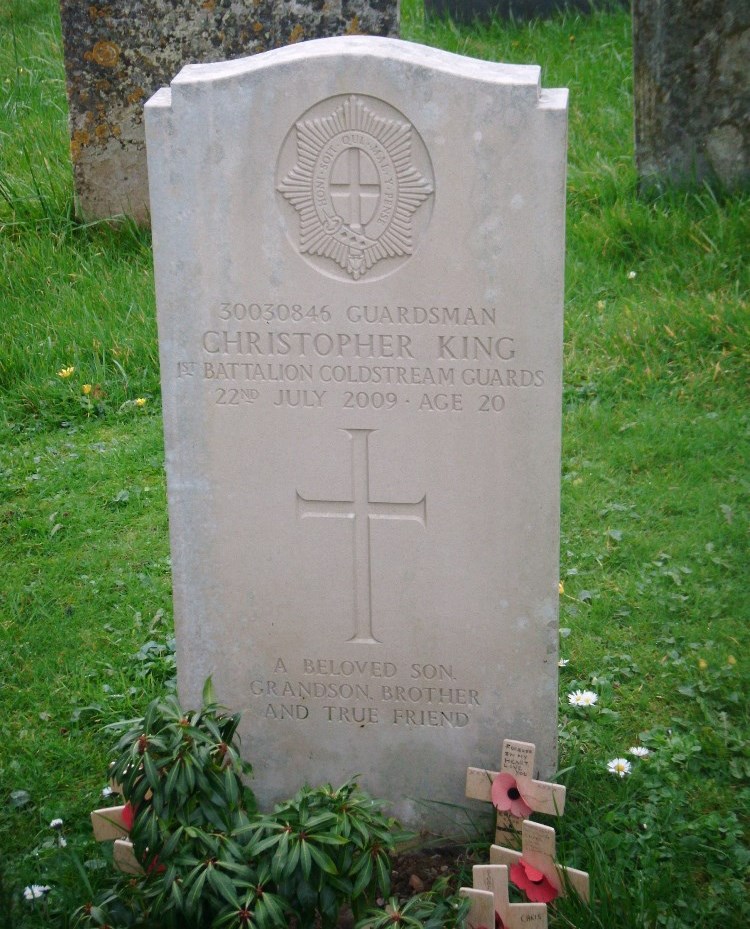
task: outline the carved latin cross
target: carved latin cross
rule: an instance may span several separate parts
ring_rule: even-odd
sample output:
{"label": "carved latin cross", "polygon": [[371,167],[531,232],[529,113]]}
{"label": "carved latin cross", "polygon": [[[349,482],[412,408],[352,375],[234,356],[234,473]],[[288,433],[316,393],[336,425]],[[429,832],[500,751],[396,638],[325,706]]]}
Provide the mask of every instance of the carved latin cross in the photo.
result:
{"label": "carved latin cross", "polygon": [[417,521],[424,527],[426,523],[426,495],[416,502],[384,501],[373,501],[370,496],[369,465],[369,434],[376,430],[366,429],[344,429],[352,444],[351,470],[352,478],[352,499],[344,500],[310,499],[297,492],[297,513],[299,518],[315,517],[348,519],[353,521],[353,559],[354,627],[353,634],[348,641],[354,643],[375,644],[379,642],[373,631],[370,529],[371,521],[380,519]]}

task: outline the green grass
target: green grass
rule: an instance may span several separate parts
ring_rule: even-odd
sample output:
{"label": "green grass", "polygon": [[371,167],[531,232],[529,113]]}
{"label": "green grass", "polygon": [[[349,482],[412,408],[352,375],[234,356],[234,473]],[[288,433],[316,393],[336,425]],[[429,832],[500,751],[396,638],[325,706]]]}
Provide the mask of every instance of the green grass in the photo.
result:
{"label": "green grass", "polygon": [[[556,929],[743,927],[750,922],[745,886],[749,858],[744,830],[750,805],[750,728],[748,724],[747,583],[750,414],[747,407],[750,198],[698,190],[639,200],[633,163],[630,22],[624,12],[561,16],[551,22],[464,27],[424,22],[414,1],[404,6],[404,37],[481,58],[541,64],[543,86],[568,86],[571,90],[565,357],[561,628],[568,665],[561,673],[561,765],[570,795],[558,842],[567,861],[591,870],[595,894],[590,910],[567,903],[550,923]],[[98,804],[110,745],[102,725],[138,713],[170,680],[171,599],[152,276],[148,235],[129,224],[79,226],[73,218],[59,21],[54,0],[12,0],[0,9],[0,300],[4,325],[0,349],[0,874],[0,924],[20,929],[68,925],[67,915],[88,895],[83,878],[99,881],[107,863],[91,840],[87,813]],[[606,763],[640,741],[653,749],[622,781],[606,772]],[[590,710],[570,708],[566,693],[578,688],[595,690],[600,702]],[[54,886],[46,901],[34,908],[19,898],[31,882]],[[68,849],[57,849],[48,822],[63,816]]]}

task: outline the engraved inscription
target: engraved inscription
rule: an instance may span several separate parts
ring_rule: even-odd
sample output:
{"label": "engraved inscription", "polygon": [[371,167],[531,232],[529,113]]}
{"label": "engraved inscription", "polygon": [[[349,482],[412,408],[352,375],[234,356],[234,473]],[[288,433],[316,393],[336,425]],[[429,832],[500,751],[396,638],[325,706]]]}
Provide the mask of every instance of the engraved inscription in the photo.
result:
{"label": "engraved inscription", "polygon": [[304,657],[291,661],[278,658],[267,679],[254,679],[249,682],[249,693],[258,704],[258,713],[269,719],[303,721],[317,719],[336,724],[396,726],[411,729],[433,728],[462,729],[471,724],[473,711],[482,705],[479,690],[466,685],[451,663],[412,662],[407,665],[388,660],[342,659]]}
{"label": "engraved inscription", "polygon": [[377,430],[363,429],[343,429],[352,442],[351,470],[352,496],[349,500],[311,499],[304,497],[297,491],[297,514],[299,518],[315,517],[330,518],[341,518],[353,520],[353,577],[354,599],[354,634],[348,641],[356,643],[379,643],[373,632],[370,529],[371,520],[377,519],[418,521],[422,526],[426,526],[426,494],[418,502],[371,501],[369,482],[369,434]]}
{"label": "engraved inscription", "polygon": [[317,256],[340,267],[351,280],[358,281],[381,261],[405,258],[412,254],[414,245],[414,214],[434,192],[431,174],[426,176],[428,158],[423,154],[421,171],[414,162],[415,129],[402,115],[383,102],[366,97],[353,95],[326,101],[305,114],[294,126],[294,144],[287,140],[280,156],[293,144],[296,148],[295,164],[278,182],[277,190],[298,214],[297,248],[304,255]]}
{"label": "engraved inscription", "polygon": [[201,360],[183,359],[177,362],[177,377],[186,384],[191,378],[209,382],[214,405],[235,410],[269,406],[290,411],[333,409],[345,411],[383,413],[395,410],[425,418],[477,415],[485,423],[502,418],[519,392],[537,393],[547,386],[546,370],[534,366],[529,346],[504,327],[500,308],[478,304],[440,305],[427,301],[422,305],[333,302],[316,304],[287,294],[274,300],[218,301],[211,310],[215,327],[202,330],[196,346]]}

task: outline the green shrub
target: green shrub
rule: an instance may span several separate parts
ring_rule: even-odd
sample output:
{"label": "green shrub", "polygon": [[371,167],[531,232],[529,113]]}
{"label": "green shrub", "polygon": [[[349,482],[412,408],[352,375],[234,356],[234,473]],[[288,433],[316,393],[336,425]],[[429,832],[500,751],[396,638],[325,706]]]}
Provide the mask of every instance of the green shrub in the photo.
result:
{"label": "green shrub", "polygon": [[[254,795],[242,780],[253,770],[240,756],[237,736],[240,714],[228,715],[216,703],[209,680],[204,689],[202,709],[186,713],[174,696],[152,701],[143,717],[107,727],[121,733],[109,775],[120,784],[125,799],[124,818],[142,874],[134,877],[117,876],[101,897],[76,911],[78,926],[147,927],[166,929],[275,929],[293,922],[300,929],[335,927],[342,907],[349,906],[361,924],[398,923],[391,905],[385,911],[372,908],[375,900],[390,893],[391,856],[400,837],[396,823],[350,779],[341,786],[303,787],[295,796],[264,816],[256,812]],[[403,908],[404,926],[448,927],[463,905],[444,888],[438,893],[420,895]]]}

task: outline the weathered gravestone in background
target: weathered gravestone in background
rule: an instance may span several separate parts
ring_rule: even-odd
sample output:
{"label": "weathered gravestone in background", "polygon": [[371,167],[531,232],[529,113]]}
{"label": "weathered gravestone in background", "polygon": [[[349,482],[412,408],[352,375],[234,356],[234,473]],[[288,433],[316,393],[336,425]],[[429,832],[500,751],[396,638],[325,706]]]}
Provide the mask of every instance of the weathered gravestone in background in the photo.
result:
{"label": "weathered gravestone in background", "polygon": [[636,162],[643,189],[717,180],[730,190],[750,186],[750,4],[745,0],[634,0],[633,11]]}
{"label": "weathered gravestone in background", "polygon": [[481,62],[394,40],[355,37],[316,41],[236,62],[186,68],[146,106],[160,338],[180,695],[194,705],[210,673],[222,702],[244,713],[244,748],[255,767],[254,787],[264,803],[292,793],[304,782],[339,781],[355,773],[409,825],[452,828],[434,801],[462,804],[466,763],[494,764],[499,734],[512,733],[537,743],[540,772],[551,773],[556,763],[558,553],[566,90],[539,90],[539,68]]}
{"label": "weathered gravestone in background", "polygon": [[71,142],[77,212],[86,219],[106,218],[125,213],[144,223],[148,217],[148,191],[143,120],[143,104],[160,87],[168,83],[184,64],[235,58],[311,38],[357,33],[390,36],[398,34],[398,8],[396,0],[335,0],[325,5],[308,0],[292,3],[287,0],[118,0],[106,3],[93,3],[88,0],[60,0],[64,43]]}

